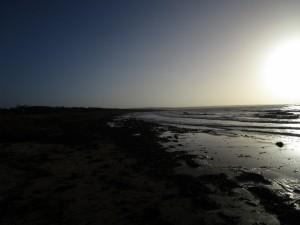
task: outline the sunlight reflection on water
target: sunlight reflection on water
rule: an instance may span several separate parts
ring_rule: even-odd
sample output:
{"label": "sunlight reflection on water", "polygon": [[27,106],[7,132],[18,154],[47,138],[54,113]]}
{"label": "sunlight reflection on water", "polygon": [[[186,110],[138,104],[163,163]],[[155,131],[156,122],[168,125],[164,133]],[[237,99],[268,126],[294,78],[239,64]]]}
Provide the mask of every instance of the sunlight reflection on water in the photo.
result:
{"label": "sunlight reflection on water", "polygon": [[[201,174],[224,173],[230,176],[234,177],[244,171],[258,173],[272,181],[271,189],[290,197],[298,209],[300,200],[300,106],[251,106],[241,107],[180,109],[133,113],[125,115],[123,119],[133,117],[137,119],[154,122],[160,124],[166,131],[161,135],[170,141],[162,143],[169,151],[184,151],[190,154],[198,155],[194,162],[199,164],[199,168],[193,168],[187,165],[186,161],[182,161],[182,166],[177,168],[177,173],[185,173],[198,176]],[[276,145],[277,142],[283,142],[282,148]]]}

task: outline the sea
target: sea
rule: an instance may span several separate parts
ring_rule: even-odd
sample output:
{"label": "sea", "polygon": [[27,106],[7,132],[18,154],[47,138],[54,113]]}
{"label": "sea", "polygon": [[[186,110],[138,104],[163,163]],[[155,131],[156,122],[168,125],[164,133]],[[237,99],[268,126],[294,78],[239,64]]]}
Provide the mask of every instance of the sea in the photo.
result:
{"label": "sea", "polygon": [[185,151],[190,154],[196,155],[195,160],[200,166],[196,168],[191,168],[183,162],[181,167],[177,168],[179,173],[197,174],[210,173],[218,173],[235,174],[241,171],[248,171],[258,173],[273,181],[274,187],[282,189],[293,198],[300,198],[300,117],[300,105],[259,105],[257,106],[237,106],[215,107],[182,108],[158,110],[151,110],[144,112],[137,112],[128,114],[124,116],[126,118],[131,117],[140,120],[155,122],[165,129],[161,137],[168,138],[168,142],[162,144],[170,151]]}

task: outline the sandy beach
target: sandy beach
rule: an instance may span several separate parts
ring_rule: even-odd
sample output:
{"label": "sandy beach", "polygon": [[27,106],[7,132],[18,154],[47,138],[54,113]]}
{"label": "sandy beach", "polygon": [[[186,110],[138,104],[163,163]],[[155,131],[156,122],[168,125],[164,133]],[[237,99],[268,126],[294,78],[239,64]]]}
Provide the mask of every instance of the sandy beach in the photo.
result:
{"label": "sandy beach", "polygon": [[181,129],[167,129],[157,124],[133,119],[122,120],[122,124],[109,125],[116,117],[135,110],[64,108],[39,108],[21,108],[13,110],[2,110],[0,116],[0,176],[1,180],[0,193],[0,224],[79,224],[162,224],[166,225],[179,224],[247,224],[251,225],[276,224],[298,224],[300,214],[288,196],[280,196],[271,189],[272,181],[258,173],[245,171],[233,176],[228,172],[207,172],[201,175],[181,173],[178,168],[196,168],[201,169],[195,155],[182,151],[172,151],[172,145],[178,144]]}

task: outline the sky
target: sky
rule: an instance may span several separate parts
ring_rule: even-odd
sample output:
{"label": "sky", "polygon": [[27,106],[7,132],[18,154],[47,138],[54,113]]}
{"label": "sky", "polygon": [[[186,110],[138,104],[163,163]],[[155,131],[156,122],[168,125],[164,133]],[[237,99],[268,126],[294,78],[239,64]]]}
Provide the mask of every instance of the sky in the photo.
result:
{"label": "sky", "polygon": [[176,107],[262,104],[300,103],[300,98],[282,98],[267,89],[262,73],[268,55],[277,46],[292,38],[300,38],[300,1],[260,0],[243,1],[237,0],[180,0],[135,0],[27,0],[0,0],[0,107],[12,107],[18,105],[37,105],[127,108],[134,107]]}

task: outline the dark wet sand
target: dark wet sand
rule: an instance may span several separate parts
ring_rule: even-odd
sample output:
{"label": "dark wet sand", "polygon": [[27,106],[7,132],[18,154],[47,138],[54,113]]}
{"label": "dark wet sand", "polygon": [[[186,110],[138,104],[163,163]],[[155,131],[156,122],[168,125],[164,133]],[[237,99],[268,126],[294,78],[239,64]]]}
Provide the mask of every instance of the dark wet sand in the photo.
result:
{"label": "dark wet sand", "polygon": [[[126,110],[80,109],[23,108],[12,111],[1,111],[0,118],[0,224],[117,224],[256,224],[297,224],[300,218],[299,213],[288,203],[288,199],[280,198],[268,188],[269,181],[257,175],[246,173],[234,178],[221,174],[202,175],[198,177],[176,174],[175,170],[182,160],[191,167],[197,167],[192,156],[182,152],[169,152],[159,143],[168,140],[158,137],[164,130],[155,124],[132,120],[125,121],[122,127],[110,127],[106,124],[116,116],[131,111]],[[251,181],[252,185],[248,189],[240,184]]]}

